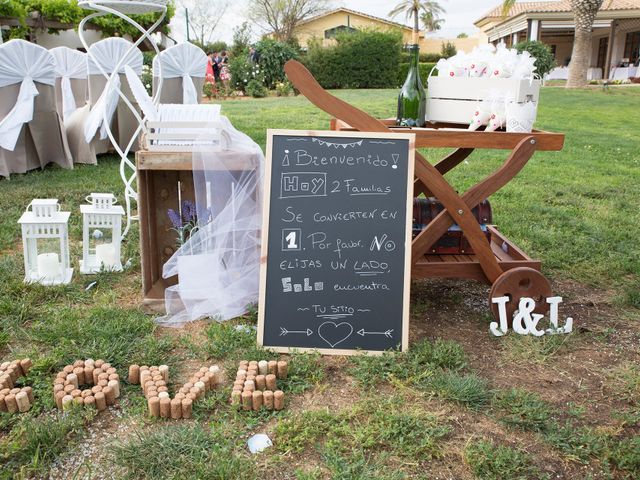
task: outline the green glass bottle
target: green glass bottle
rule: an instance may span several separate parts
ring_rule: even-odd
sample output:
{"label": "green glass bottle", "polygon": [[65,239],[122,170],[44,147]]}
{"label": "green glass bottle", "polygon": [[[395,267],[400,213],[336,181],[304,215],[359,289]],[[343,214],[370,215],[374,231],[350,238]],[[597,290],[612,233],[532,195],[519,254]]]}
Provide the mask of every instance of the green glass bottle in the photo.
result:
{"label": "green glass bottle", "polygon": [[419,45],[414,44],[409,46],[409,51],[411,55],[411,61],[406,79],[398,97],[398,103],[396,123],[401,126],[418,127],[424,127],[426,120],[426,92],[419,73]]}

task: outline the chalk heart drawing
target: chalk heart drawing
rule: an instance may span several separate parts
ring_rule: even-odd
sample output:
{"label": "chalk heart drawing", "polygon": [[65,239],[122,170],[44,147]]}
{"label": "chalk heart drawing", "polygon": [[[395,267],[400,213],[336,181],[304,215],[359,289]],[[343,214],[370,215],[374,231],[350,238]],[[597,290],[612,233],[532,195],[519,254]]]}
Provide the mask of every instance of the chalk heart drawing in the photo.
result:
{"label": "chalk heart drawing", "polygon": [[318,329],[318,336],[333,348],[348,339],[353,334],[353,326],[346,322],[337,323],[328,321],[321,324]]}

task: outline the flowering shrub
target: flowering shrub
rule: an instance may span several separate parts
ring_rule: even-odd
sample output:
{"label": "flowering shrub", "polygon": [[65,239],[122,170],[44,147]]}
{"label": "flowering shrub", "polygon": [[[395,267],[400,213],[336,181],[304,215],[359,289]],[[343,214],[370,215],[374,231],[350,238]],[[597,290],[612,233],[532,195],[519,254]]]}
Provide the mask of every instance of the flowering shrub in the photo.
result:
{"label": "flowering shrub", "polygon": [[259,66],[253,63],[245,56],[241,56],[230,59],[229,68],[231,76],[231,85],[234,89],[242,92],[246,92],[247,86],[254,79],[262,83],[263,79],[261,70]]}
{"label": "flowering shrub", "polygon": [[268,96],[268,90],[264,84],[260,81],[256,79],[252,79],[248,84],[246,88],[246,93],[250,95],[255,98],[262,98]]}
{"label": "flowering shrub", "polygon": [[293,92],[293,88],[290,82],[288,81],[284,81],[286,82],[280,82],[276,83],[275,87],[276,95],[280,97],[281,96],[283,97],[288,96]]}
{"label": "flowering shrub", "polygon": [[141,80],[147,92],[150,96],[152,95],[153,85],[153,75],[152,68],[148,65],[144,64],[142,68],[142,73]]}

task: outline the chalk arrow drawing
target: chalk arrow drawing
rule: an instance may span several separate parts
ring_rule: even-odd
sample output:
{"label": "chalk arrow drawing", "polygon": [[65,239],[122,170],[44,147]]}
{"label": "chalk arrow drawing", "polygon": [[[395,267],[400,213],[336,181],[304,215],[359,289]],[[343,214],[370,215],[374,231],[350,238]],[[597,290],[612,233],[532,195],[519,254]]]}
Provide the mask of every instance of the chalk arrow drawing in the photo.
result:
{"label": "chalk arrow drawing", "polygon": [[331,322],[323,322],[318,328],[318,335],[329,345],[333,348],[334,347],[348,339],[353,334],[353,327],[350,323],[344,322],[339,323]]}
{"label": "chalk arrow drawing", "polygon": [[281,327],[280,326],[281,330],[280,336],[282,336],[290,334],[305,334],[310,337],[313,333],[314,332],[310,329],[303,330],[299,331],[290,331],[283,327]]}
{"label": "chalk arrow drawing", "polygon": [[364,330],[366,329],[362,329],[356,332],[358,334],[364,337],[366,335],[383,335],[389,338],[392,338],[392,335],[393,329],[390,329],[384,332],[369,332]]}

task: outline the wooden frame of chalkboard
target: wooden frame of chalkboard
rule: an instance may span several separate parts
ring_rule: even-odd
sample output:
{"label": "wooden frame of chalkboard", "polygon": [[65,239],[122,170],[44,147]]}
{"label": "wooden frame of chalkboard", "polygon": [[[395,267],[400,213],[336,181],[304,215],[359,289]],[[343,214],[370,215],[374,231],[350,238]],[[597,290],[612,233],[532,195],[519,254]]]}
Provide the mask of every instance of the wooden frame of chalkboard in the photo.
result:
{"label": "wooden frame of chalkboard", "polygon": [[[352,355],[361,353],[381,354],[385,351],[400,348],[403,352],[408,348],[411,262],[411,234],[415,149],[415,134],[407,133],[349,132],[325,131],[267,130],[266,163],[264,189],[260,282],[257,340],[258,345],[281,353],[310,351],[334,355]],[[364,204],[361,199],[388,202],[396,207],[398,221],[394,225],[394,234],[402,233],[401,237],[393,237],[396,242],[388,241],[385,245],[385,235],[376,235],[371,243],[371,252],[374,252],[374,243],[378,253],[390,255],[390,267],[386,272],[378,271],[378,275],[393,271],[393,286],[399,285],[392,294],[385,292],[377,292],[373,295],[380,298],[384,312],[370,309],[353,307],[353,311],[369,313],[352,313],[348,321],[335,321],[346,319],[344,310],[336,311],[330,309],[327,315],[315,315],[325,321],[318,326],[298,323],[292,327],[291,318],[274,324],[274,315],[267,311],[272,303],[277,303],[282,312],[282,306],[288,304],[281,298],[283,288],[295,287],[290,291],[299,292],[300,298],[305,295],[312,297],[317,284],[308,278],[300,279],[301,283],[283,287],[285,278],[280,278],[283,284],[272,278],[269,262],[282,260],[284,249],[292,244],[289,240],[296,237],[286,237],[284,229],[275,227],[271,224],[285,219],[274,219],[272,195],[278,195],[277,191],[272,193],[272,186],[277,186],[280,195],[273,198],[277,200],[283,199],[282,188],[284,176],[292,172],[282,172],[282,165],[274,165],[274,144],[278,143],[281,147],[279,137],[287,137],[287,141],[308,141],[312,144],[333,147],[337,150],[347,149],[351,145],[362,145],[361,139],[368,145],[375,143],[376,150],[394,159],[394,164],[399,165],[399,170],[390,170],[398,167],[389,165],[387,170],[379,170],[378,176],[383,178],[393,176],[390,172],[398,171],[401,175],[395,178],[394,189],[401,184],[403,191],[402,198],[376,197],[346,197],[358,199],[360,205]],[[310,335],[321,338],[330,348],[322,346],[308,346]],[[378,331],[367,331],[367,326],[369,321],[385,325]],[[308,207],[318,199],[310,198],[297,199]],[[364,298],[372,292],[350,293],[353,297]],[[398,154],[391,154],[389,149],[397,148],[402,152],[398,164]],[[361,279],[372,278],[363,276],[377,274],[374,272],[356,272],[362,274]],[[355,340],[359,339],[365,346],[349,346]],[[274,253],[275,260],[270,260],[268,255],[270,247]],[[331,330],[332,337],[320,331],[324,326],[326,330]],[[274,174],[279,176],[280,186],[271,178]],[[319,174],[319,172],[293,172],[297,175],[304,174]],[[354,327],[353,323],[358,316],[364,318]],[[358,246],[366,251],[369,247],[368,243]],[[397,244],[402,243],[402,249],[390,249]],[[314,264],[313,260],[303,260],[305,265]],[[292,313],[302,316],[311,314],[308,312]],[[293,341],[282,341],[289,335],[293,337]],[[329,183],[329,177],[325,177],[325,190]],[[320,308],[322,305],[308,305],[308,307]],[[341,340],[341,335],[349,333],[345,338]],[[335,143],[325,140],[338,139]],[[298,248],[299,253],[307,248]],[[285,315],[276,315],[281,320]],[[301,230],[298,238],[303,239]],[[348,241],[344,248],[350,248]],[[296,273],[296,267],[289,267]],[[318,268],[319,260],[313,268]],[[363,195],[376,195],[376,192]],[[319,167],[311,170],[323,170]],[[306,308],[297,308],[298,312]],[[295,341],[296,337],[303,341]],[[346,332],[340,333],[340,328]],[[390,248],[385,250],[386,244]],[[295,167],[295,162],[290,163]]]}

